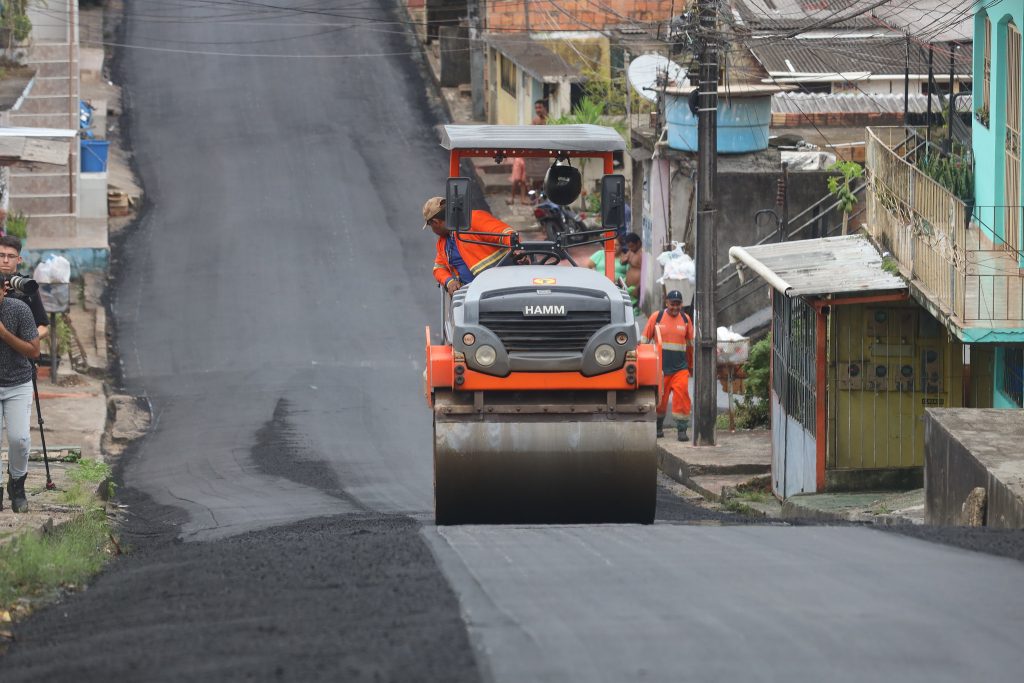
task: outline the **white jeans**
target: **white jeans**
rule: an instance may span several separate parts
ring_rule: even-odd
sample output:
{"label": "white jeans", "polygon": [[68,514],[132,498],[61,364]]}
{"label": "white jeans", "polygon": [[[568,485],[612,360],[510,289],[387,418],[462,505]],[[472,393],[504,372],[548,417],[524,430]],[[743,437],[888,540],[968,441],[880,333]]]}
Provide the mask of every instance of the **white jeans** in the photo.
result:
{"label": "white jeans", "polygon": [[31,440],[30,427],[30,419],[33,394],[33,385],[31,381],[10,387],[0,387],[0,410],[6,430],[8,445],[8,469],[12,478],[17,479],[27,474],[29,453]]}

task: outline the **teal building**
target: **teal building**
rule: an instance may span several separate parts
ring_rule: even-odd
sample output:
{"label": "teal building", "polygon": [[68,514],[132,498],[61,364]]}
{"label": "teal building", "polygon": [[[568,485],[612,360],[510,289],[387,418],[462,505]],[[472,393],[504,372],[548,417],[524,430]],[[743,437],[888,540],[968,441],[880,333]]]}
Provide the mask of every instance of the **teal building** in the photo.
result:
{"label": "teal building", "polygon": [[1024,353],[1024,305],[1020,304],[1024,262],[1024,178],[1021,171],[1022,96],[1024,81],[1022,74],[1022,31],[1024,27],[1024,0],[986,0],[974,4],[972,152],[974,160],[974,204],[970,229],[978,231],[973,269],[986,281],[980,283],[989,295],[979,313],[988,316],[993,324],[981,329],[971,329],[964,341],[976,341],[991,347],[993,407],[1024,408],[1022,393],[1022,357]]}

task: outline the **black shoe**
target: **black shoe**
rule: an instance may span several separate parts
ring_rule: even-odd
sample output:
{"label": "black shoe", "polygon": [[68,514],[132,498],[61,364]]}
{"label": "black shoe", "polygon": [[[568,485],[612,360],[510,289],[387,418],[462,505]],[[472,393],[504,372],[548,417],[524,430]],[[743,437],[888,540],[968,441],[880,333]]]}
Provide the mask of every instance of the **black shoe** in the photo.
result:
{"label": "black shoe", "polygon": [[677,429],[677,441],[682,442],[690,441],[687,432],[687,428],[683,427],[685,428]]}
{"label": "black shoe", "polygon": [[28,508],[25,490],[25,482],[28,474],[16,479],[8,473],[7,493],[10,498],[12,511],[16,513],[20,513],[27,512]]}
{"label": "black shoe", "polygon": [[658,417],[656,424],[656,437],[660,438],[664,437],[664,431],[663,426],[665,418],[663,417]]}

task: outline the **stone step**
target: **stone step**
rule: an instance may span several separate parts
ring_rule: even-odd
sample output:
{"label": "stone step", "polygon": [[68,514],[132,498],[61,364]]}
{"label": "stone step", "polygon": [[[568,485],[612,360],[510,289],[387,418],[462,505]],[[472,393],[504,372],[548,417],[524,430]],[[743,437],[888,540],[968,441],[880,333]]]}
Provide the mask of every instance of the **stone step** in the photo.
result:
{"label": "stone step", "polygon": [[[67,61],[69,54],[69,48],[67,42],[63,43],[34,43],[29,51],[28,58],[28,63],[49,61],[51,62],[63,60]],[[71,54],[74,55],[74,50]]]}
{"label": "stone step", "polygon": [[63,95],[66,97],[68,92],[68,80],[66,76],[58,77],[41,77],[37,75],[30,93],[31,96],[40,96]]}
{"label": "stone step", "polygon": [[67,129],[72,128],[78,131],[79,125],[77,114],[73,116],[69,113],[53,114],[23,114],[16,112],[10,114],[11,125],[17,127],[33,127]]}
{"label": "stone step", "polygon": [[69,214],[53,214],[51,215],[40,215],[30,216],[28,225],[29,241],[38,240],[49,244],[56,240],[74,238],[77,233],[77,221],[76,216]]}
{"label": "stone step", "polygon": [[33,174],[29,173],[19,174],[12,173],[10,180],[10,192],[12,196],[46,195],[50,194],[67,193],[69,184],[68,172],[63,173],[43,174]]}
{"label": "stone step", "polygon": [[39,95],[33,91],[23,102],[21,107],[17,111],[18,114],[65,114],[71,110],[77,114],[78,110],[77,98],[69,103],[69,99],[66,94],[50,95]]}
{"label": "stone step", "polygon": [[11,209],[16,212],[21,212],[30,216],[30,225],[34,215],[60,214],[69,210],[71,206],[68,193],[63,194],[24,196],[12,195],[10,199]]}
{"label": "stone step", "polygon": [[46,61],[32,62],[30,61],[28,65],[35,69],[37,77],[67,77],[69,73],[76,75],[78,68],[77,60],[70,65],[65,59],[65,61]]}

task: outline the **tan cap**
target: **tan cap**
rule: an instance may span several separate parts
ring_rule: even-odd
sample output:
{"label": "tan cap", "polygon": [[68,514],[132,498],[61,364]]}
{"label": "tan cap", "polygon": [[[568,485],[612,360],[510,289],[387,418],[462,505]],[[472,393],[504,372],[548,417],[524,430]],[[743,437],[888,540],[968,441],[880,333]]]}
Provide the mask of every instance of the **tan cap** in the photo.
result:
{"label": "tan cap", "polygon": [[442,212],[444,211],[446,201],[444,197],[432,197],[423,205],[423,215],[425,222],[422,229],[427,229],[429,220],[436,217]]}

